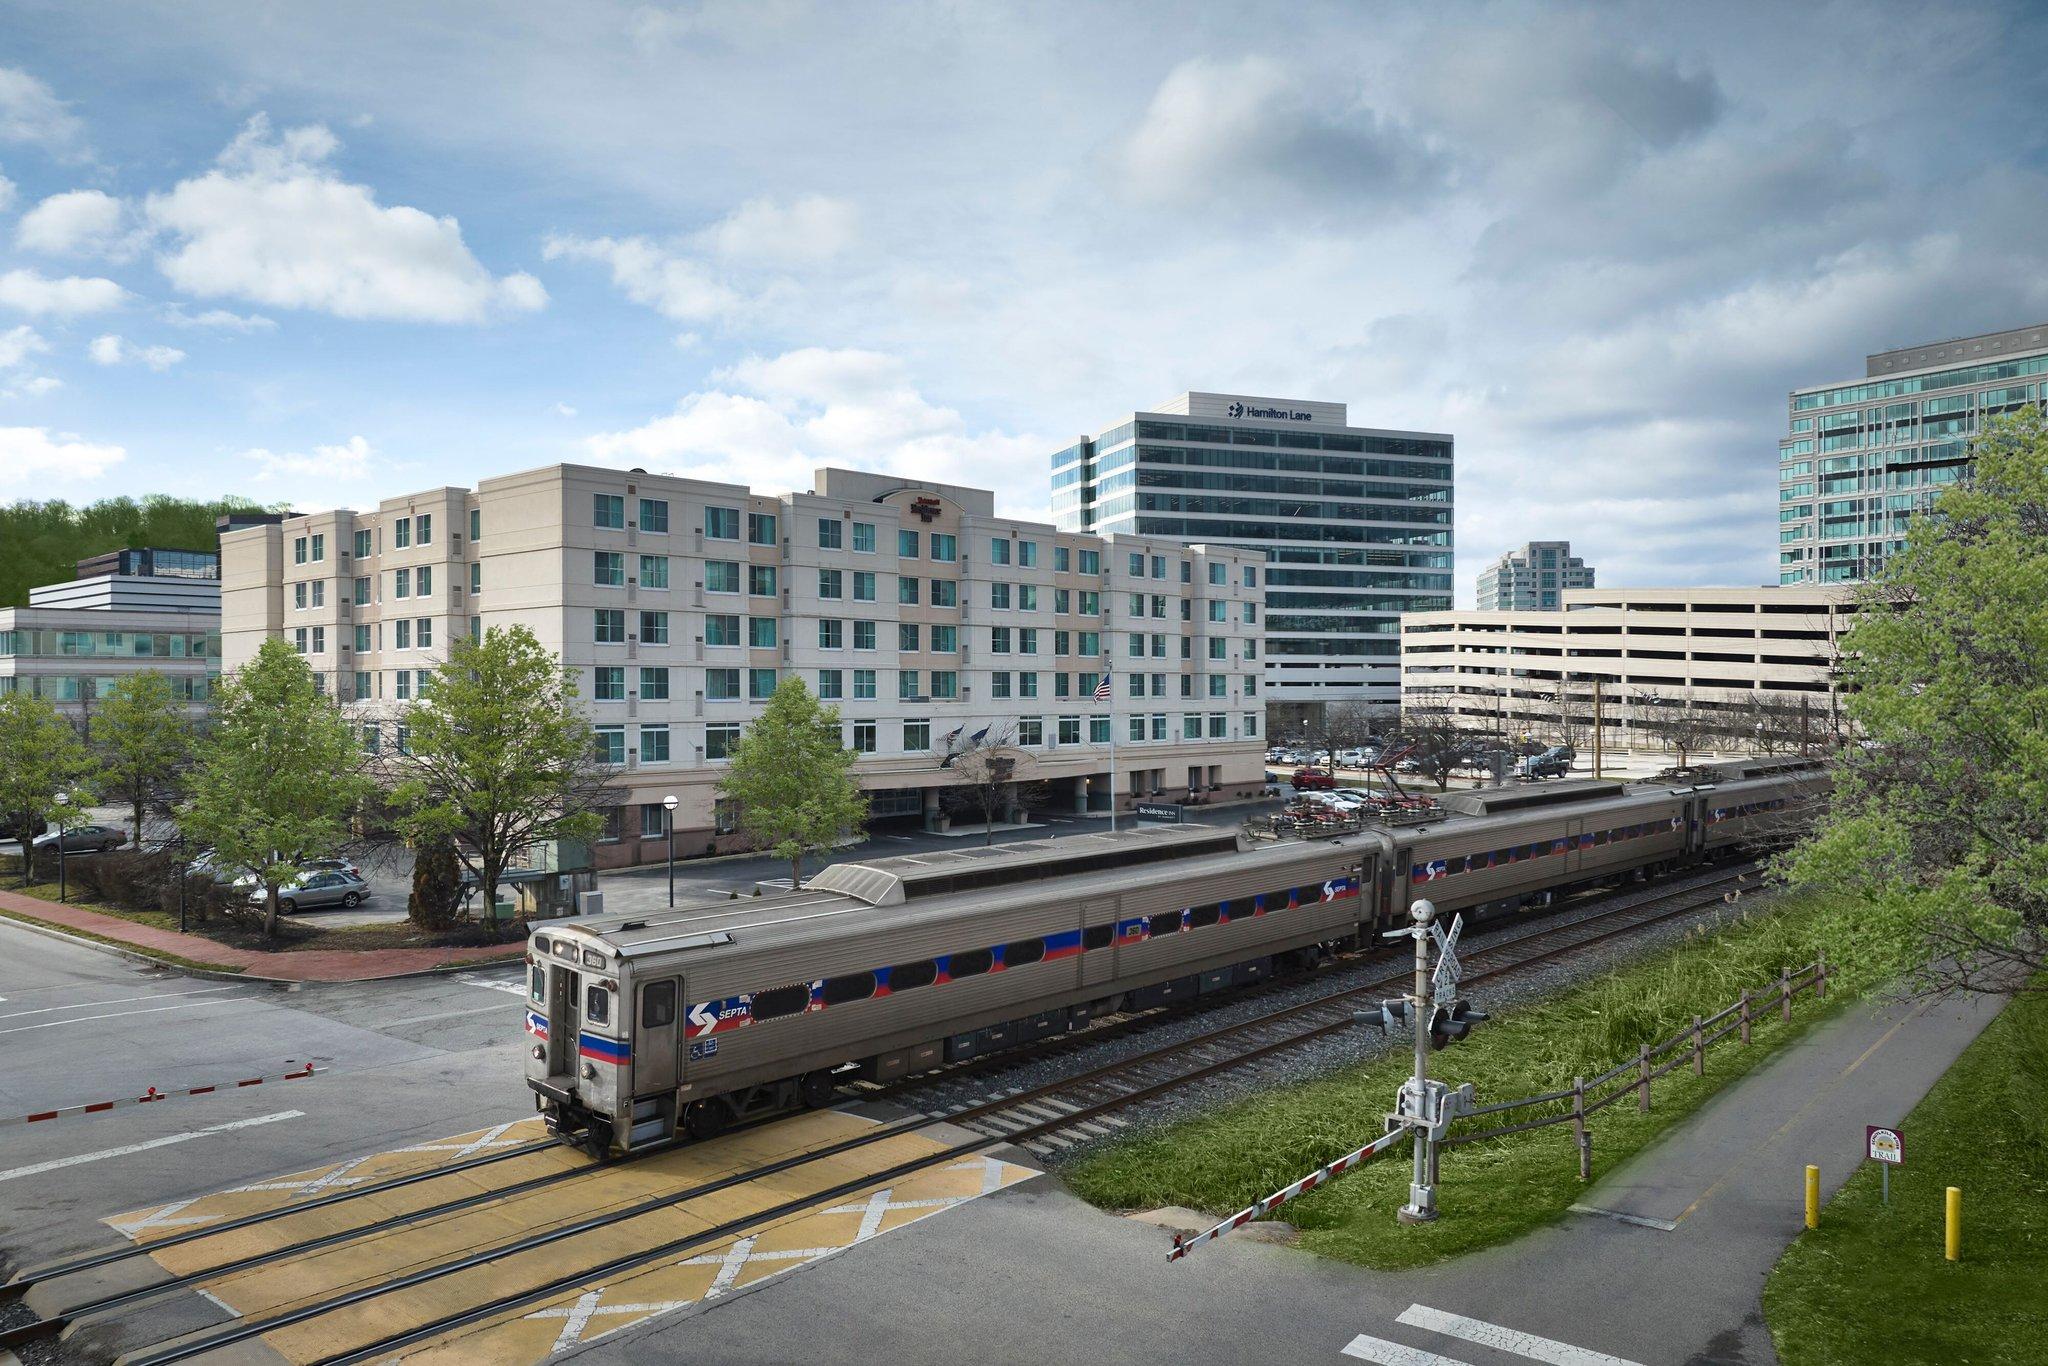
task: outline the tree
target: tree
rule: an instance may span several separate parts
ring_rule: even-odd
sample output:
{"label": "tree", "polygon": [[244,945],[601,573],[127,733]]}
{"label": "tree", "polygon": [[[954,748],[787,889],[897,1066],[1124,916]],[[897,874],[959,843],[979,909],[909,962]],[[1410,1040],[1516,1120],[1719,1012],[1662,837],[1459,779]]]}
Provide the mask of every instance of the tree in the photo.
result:
{"label": "tree", "polygon": [[253,661],[219,683],[212,729],[198,749],[180,825],[191,838],[212,845],[220,867],[245,869],[254,874],[265,891],[265,932],[276,934],[280,889],[298,877],[303,861],[332,854],[347,836],[349,818],[369,793],[372,784],[359,770],[362,756],[358,739],[332,699],[317,688],[308,664],[278,637],[265,639]]}
{"label": "tree", "polygon": [[1915,985],[1934,990],[2048,990],[2048,830],[2048,419],[2032,408],[2020,418],[1997,420],[1974,443],[1975,471],[1911,523],[1904,548],[1865,589],[1841,650],[1850,690],[1842,703],[1862,742],[1843,751],[1836,762],[1834,801],[1812,835],[1783,865],[1793,880],[1852,891],[1867,900],[1878,926],[1912,934],[1920,948]]}
{"label": "tree", "polygon": [[33,841],[48,821],[76,808],[78,803],[66,800],[67,795],[90,790],[88,780],[94,769],[92,757],[69,722],[46,700],[23,691],[0,693],[0,818],[9,834],[19,840],[23,858],[23,886],[32,881]]}
{"label": "tree", "polygon": [[409,743],[389,758],[399,828],[422,845],[452,839],[455,855],[479,882],[487,915],[493,915],[504,872],[520,854],[544,842],[594,839],[602,828],[602,808],[616,801],[612,767],[596,754],[592,725],[580,707],[573,675],[525,626],[492,627],[476,642],[458,635],[427,688],[408,711]]}
{"label": "tree", "polygon": [[453,842],[441,835],[420,846],[415,860],[412,887],[408,900],[408,918],[423,930],[444,930],[457,919],[462,897],[461,866]]}
{"label": "tree", "polygon": [[854,753],[842,747],[838,708],[821,705],[800,679],[792,675],[779,686],[762,713],[734,745],[719,792],[736,806],[740,830],[790,863],[792,887],[801,887],[803,856],[864,832],[868,805],[853,775]]}
{"label": "tree", "polygon": [[1489,728],[1478,725],[1459,711],[1451,697],[1439,694],[1421,694],[1413,702],[1404,702],[1399,732],[1399,740],[1422,764],[1421,772],[1434,779],[1440,792],[1448,788],[1452,768],[1461,751],[1478,738],[1491,733]]}
{"label": "tree", "polygon": [[146,808],[153,803],[163,807],[173,781],[191,755],[191,728],[166,676],[152,670],[131,675],[115,684],[102,699],[94,743],[100,755],[106,790],[130,806],[135,847],[141,848]]}
{"label": "tree", "polygon": [[1400,708],[1356,701],[1339,701],[1328,703],[1307,719],[1303,728],[1312,749],[1323,754],[1328,766],[1334,770],[1336,751],[1342,748],[1360,748],[1397,727],[1400,717]]}
{"label": "tree", "polygon": [[948,797],[958,794],[958,799],[980,811],[984,821],[984,845],[992,844],[992,829],[998,814],[1007,809],[1019,768],[1035,762],[1033,756],[1016,745],[1014,727],[992,726],[979,731],[962,749],[948,751],[939,766],[954,773],[959,785],[945,790]]}
{"label": "tree", "polygon": [[[205,503],[158,494],[138,500],[122,496],[76,507],[62,501],[22,502],[0,506],[0,606],[25,606],[30,588],[73,578],[77,561],[115,549],[151,546],[213,551],[218,548],[217,518],[224,514],[255,509],[259,505],[232,496]],[[289,505],[276,505],[271,510],[282,511]]]}

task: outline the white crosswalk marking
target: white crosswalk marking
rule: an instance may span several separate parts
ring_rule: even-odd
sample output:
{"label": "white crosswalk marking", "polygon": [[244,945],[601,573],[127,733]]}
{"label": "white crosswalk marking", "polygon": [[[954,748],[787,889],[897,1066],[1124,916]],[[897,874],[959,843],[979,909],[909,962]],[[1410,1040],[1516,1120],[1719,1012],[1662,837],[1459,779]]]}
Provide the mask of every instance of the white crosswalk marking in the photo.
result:
{"label": "white crosswalk marking", "polygon": [[602,1305],[598,1302],[603,1292],[602,1287],[584,1293],[571,1305],[537,1311],[523,1316],[529,1319],[563,1318],[566,1322],[550,1354],[558,1353],[587,1340],[583,1335],[593,1319],[604,1316],[648,1316],[665,1313],[688,1306],[692,1301],[685,1300],[644,1303]]}
{"label": "white crosswalk marking", "polygon": [[488,976],[477,973],[457,973],[454,980],[468,985],[496,990],[523,997],[528,993],[523,973],[515,976]]}
{"label": "white crosswalk marking", "polygon": [[1468,1366],[1463,1361],[1363,1334],[1359,1334],[1343,1348],[1343,1355],[1382,1366]]}
{"label": "white crosswalk marking", "polygon": [[1442,1311],[1412,1303],[1396,1320],[1402,1324],[1435,1332],[1517,1355],[1552,1366],[1640,1366],[1626,1359],[1542,1337],[1488,1322]]}

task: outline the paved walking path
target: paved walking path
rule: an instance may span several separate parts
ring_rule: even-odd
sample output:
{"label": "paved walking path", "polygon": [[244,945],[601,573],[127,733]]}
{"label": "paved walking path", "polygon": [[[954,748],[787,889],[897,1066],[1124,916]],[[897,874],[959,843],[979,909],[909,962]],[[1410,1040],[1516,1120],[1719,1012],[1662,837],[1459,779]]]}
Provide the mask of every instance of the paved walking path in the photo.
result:
{"label": "paved walking path", "polygon": [[230,947],[203,936],[150,927],[91,910],[0,890],[0,909],[138,949],[167,954],[217,970],[237,972],[246,977],[311,982],[345,982],[404,976],[436,969],[518,959],[524,955],[524,942],[476,947],[437,947],[263,952]]}

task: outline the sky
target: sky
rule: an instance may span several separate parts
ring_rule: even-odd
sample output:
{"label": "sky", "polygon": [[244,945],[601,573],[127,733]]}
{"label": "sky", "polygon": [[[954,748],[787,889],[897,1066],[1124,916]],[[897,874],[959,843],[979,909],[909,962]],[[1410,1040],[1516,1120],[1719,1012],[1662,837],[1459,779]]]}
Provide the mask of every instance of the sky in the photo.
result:
{"label": "sky", "polygon": [[994,488],[1001,512],[1044,518],[1050,453],[1187,388],[1348,402],[1353,423],[1455,435],[1459,602],[1487,560],[1523,540],[1569,538],[1609,585],[1751,584],[1775,580],[1775,463],[1788,389],[1861,375],[1867,351],[2048,321],[2048,38],[2029,4],[1008,3],[763,0],[688,3],[78,4],[0,3],[0,500],[230,492],[311,512],[563,461],[642,467],[786,491],[829,463]]}

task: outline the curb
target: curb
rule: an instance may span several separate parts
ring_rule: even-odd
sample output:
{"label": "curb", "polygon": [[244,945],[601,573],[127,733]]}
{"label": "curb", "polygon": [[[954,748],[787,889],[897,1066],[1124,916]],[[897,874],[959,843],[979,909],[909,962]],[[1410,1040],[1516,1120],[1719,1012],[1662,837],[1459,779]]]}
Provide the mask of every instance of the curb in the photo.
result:
{"label": "curb", "polygon": [[[81,947],[197,978],[227,982],[256,982],[295,988],[310,986],[336,986],[411,979],[485,969],[516,960],[510,951],[503,958],[481,959],[465,963],[442,964],[422,969],[364,977],[329,979],[307,979],[270,976],[203,966],[188,966],[115,944],[83,936],[0,912],[0,922]],[[516,946],[507,944],[508,951]]]}

